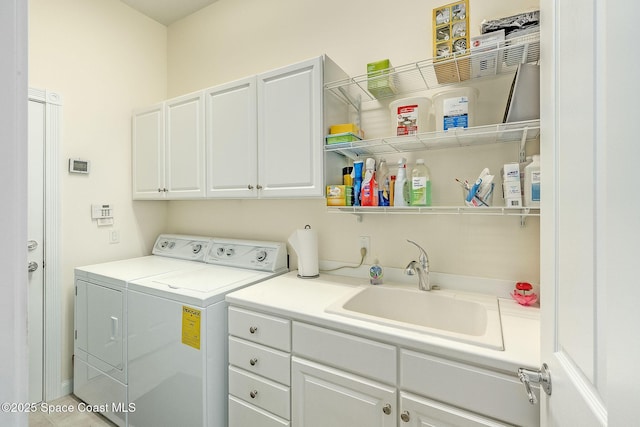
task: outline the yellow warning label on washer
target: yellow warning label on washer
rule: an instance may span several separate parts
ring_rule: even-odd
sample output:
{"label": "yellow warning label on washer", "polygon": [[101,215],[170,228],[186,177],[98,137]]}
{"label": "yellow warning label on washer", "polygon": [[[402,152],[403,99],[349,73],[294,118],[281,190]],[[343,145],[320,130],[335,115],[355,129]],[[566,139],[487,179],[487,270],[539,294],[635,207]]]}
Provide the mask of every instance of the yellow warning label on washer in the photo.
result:
{"label": "yellow warning label on washer", "polygon": [[200,350],[200,340],[201,338],[200,333],[201,315],[201,311],[187,306],[183,306],[182,317],[182,343],[197,349]]}

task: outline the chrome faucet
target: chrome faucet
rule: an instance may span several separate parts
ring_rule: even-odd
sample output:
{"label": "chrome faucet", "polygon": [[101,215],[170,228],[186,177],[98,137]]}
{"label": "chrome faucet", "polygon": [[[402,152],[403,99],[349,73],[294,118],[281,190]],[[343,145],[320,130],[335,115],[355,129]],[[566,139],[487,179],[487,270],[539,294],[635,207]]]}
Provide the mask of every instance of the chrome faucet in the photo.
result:
{"label": "chrome faucet", "polygon": [[431,291],[431,286],[429,276],[429,263],[428,256],[425,250],[419,245],[413,241],[407,239],[407,242],[411,243],[417,247],[420,251],[419,262],[415,261],[411,261],[407,266],[405,270],[405,274],[410,275],[414,275],[417,273],[419,281],[418,285],[420,290],[425,291]]}

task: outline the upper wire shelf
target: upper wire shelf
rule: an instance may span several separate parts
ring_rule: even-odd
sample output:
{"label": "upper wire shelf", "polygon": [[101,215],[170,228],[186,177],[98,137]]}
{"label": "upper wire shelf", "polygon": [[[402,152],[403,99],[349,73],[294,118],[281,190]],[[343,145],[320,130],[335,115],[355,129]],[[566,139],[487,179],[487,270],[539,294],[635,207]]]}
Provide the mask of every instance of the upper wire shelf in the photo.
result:
{"label": "upper wire shelf", "polygon": [[365,74],[325,84],[325,89],[339,98],[358,109],[361,102],[394,97],[403,94],[427,90],[459,83],[467,80],[502,74],[514,73],[520,63],[531,63],[539,61],[540,47],[539,31],[495,43],[493,48],[452,55],[447,59],[437,59],[433,58],[400,66],[396,66],[379,72],[375,78],[387,77],[394,80],[396,93],[383,97],[376,98],[368,89],[369,76]]}
{"label": "upper wire shelf", "polygon": [[513,143],[520,142],[523,146],[526,141],[538,138],[540,131],[540,120],[535,120],[487,125],[468,128],[459,128],[442,131],[429,132],[406,136],[399,136],[325,145],[325,152],[336,152],[352,159],[356,159],[362,156],[374,156],[383,154],[465,147],[472,146],[502,143]]}

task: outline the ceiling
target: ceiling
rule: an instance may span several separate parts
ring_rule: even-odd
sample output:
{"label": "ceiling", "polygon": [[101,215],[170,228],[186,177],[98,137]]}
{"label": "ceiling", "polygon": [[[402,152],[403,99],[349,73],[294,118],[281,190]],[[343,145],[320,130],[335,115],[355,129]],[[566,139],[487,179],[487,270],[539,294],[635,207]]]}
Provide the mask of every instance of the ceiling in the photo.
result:
{"label": "ceiling", "polygon": [[217,1],[218,0],[120,0],[124,3],[162,24],[167,26]]}

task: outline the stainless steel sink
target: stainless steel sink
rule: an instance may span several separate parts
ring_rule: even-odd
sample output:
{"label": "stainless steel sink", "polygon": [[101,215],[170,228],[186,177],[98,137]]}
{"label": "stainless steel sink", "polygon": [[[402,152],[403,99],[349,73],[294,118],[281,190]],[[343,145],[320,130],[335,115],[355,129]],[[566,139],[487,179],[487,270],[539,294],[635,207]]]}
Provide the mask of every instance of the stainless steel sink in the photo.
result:
{"label": "stainless steel sink", "polygon": [[326,312],[384,325],[433,335],[497,350],[503,350],[502,332],[497,298],[483,295],[438,291],[427,292],[400,286],[362,286],[327,308]]}

